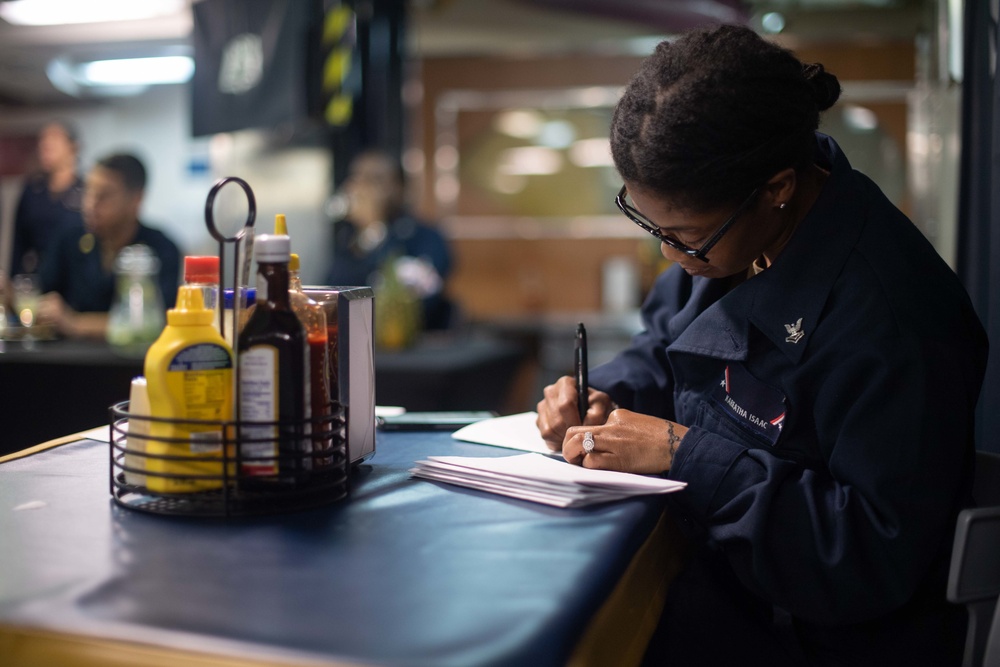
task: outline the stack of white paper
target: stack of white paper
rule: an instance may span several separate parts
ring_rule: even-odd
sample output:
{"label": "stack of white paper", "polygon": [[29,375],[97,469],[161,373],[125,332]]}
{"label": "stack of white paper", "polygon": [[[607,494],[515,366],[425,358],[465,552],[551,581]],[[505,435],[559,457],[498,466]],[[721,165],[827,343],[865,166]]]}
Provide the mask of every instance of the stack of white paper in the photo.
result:
{"label": "stack of white paper", "polygon": [[523,413],[478,421],[456,431],[451,435],[454,439],[481,444],[542,453],[553,454],[542,438],[536,425],[537,417],[536,411]]}
{"label": "stack of white paper", "polygon": [[684,488],[685,483],[654,477],[618,472],[588,469],[533,453],[496,458],[445,456],[433,456],[418,462],[410,471],[413,476],[454,484],[559,507],[576,507],[622,499],[637,495],[669,493]]}

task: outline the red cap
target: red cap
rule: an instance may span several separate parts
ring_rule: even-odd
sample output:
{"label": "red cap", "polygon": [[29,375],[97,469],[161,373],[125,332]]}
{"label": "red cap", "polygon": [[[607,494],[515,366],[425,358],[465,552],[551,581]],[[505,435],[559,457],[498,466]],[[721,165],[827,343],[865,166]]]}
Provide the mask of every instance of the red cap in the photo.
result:
{"label": "red cap", "polygon": [[219,260],[218,256],[186,256],[184,259],[184,281],[188,283],[219,283]]}

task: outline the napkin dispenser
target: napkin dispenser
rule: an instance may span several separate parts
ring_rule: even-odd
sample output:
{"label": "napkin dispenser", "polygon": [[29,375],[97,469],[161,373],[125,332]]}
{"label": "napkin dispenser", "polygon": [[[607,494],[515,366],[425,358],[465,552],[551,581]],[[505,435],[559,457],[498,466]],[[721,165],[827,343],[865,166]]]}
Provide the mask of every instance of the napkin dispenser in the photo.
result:
{"label": "napkin dispenser", "polygon": [[309,297],[324,307],[329,335],[336,336],[336,342],[329,346],[331,379],[336,379],[336,398],[345,409],[348,454],[351,465],[357,464],[371,457],[375,451],[375,383],[374,360],[374,291],[369,286],[309,286],[303,289]]}

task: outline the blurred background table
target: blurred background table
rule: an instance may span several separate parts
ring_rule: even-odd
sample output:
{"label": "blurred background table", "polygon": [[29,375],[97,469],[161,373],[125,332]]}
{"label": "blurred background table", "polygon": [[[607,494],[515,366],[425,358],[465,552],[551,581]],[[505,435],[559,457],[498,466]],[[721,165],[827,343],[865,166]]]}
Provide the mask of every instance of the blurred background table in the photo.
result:
{"label": "blurred background table", "polygon": [[[130,379],[143,373],[143,359],[120,356],[103,342],[59,340],[55,341],[37,341],[30,345],[19,341],[3,341],[0,355],[0,456],[67,434],[95,427],[108,421],[108,407],[128,398]],[[413,347],[396,352],[376,351],[375,362],[377,404],[402,406],[409,410],[492,410],[505,413],[513,382],[527,356],[520,343],[479,336],[445,335],[423,337]]]}
{"label": "blurred background table", "polygon": [[440,335],[424,334],[413,347],[397,351],[376,350],[374,360],[376,379],[375,388],[377,405],[401,406],[411,411],[446,410],[491,410],[501,413],[508,411],[508,400],[516,375],[527,358],[525,349],[517,342],[498,339],[445,333]]}
{"label": "blurred background table", "polygon": [[129,358],[116,354],[105,342],[57,340],[53,341],[0,341],[0,455],[22,449],[66,434],[80,431],[107,423],[109,406],[128,398],[131,379],[143,373],[143,359]]}
{"label": "blurred background table", "polygon": [[545,386],[554,382],[563,375],[572,375],[574,371],[574,350],[576,323],[583,322],[587,330],[589,367],[593,368],[611,360],[630,343],[631,338],[643,329],[639,310],[631,310],[626,312],[614,313],[600,311],[543,313],[537,315],[482,319],[471,323],[470,330],[476,334],[503,340],[522,349],[525,356],[507,400],[508,412],[534,410]]}

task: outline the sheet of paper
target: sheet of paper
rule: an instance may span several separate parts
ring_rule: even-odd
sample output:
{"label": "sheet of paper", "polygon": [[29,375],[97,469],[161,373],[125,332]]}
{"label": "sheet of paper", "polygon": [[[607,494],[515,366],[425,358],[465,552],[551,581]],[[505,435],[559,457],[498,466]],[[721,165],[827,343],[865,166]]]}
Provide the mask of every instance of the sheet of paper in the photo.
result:
{"label": "sheet of paper", "polygon": [[415,475],[423,478],[475,489],[524,500],[528,500],[558,507],[568,507],[580,502],[579,498],[570,497],[565,494],[526,489],[515,486],[481,480],[474,480],[437,471],[424,469]]}
{"label": "sheet of paper", "polygon": [[489,458],[479,457],[433,456],[428,459],[478,470],[497,473],[534,480],[567,484],[576,484],[588,487],[636,493],[662,493],[677,490],[684,487],[684,483],[662,478],[614,471],[596,470],[544,457],[527,454],[507,457]]}
{"label": "sheet of paper", "polygon": [[541,437],[536,424],[537,412],[526,412],[518,414],[483,420],[466,426],[452,433],[452,437],[463,441],[545,454],[553,454]]}
{"label": "sheet of paper", "polygon": [[447,456],[433,456],[418,462],[410,472],[415,476],[560,507],[575,507],[621,499],[637,495],[670,493],[686,487],[685,483],[659,478],[618,472],[587,469],[533,453],[507,457],[491,458]]}

